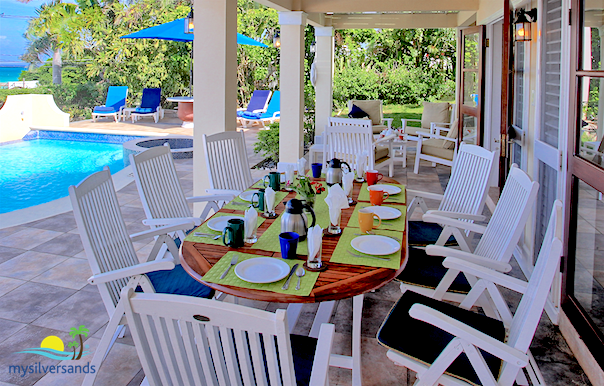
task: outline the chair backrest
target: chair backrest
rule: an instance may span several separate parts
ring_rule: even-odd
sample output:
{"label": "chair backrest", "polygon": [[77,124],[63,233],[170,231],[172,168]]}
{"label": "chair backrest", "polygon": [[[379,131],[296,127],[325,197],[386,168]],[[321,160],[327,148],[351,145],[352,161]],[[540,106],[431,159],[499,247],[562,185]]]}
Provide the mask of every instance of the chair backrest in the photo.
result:
{"label": "chair backrest", "polygon": [[271,91],[267,90],[255,90],[252,95],[250,101],[248,105],[246,111],[251,112],[258,110],[265,110],[269,101],[271,95]]}
{"label": "chair backrest", "polygon": [[374,162],[373,139],[373,132],[371,120],[365,119],[341,118],[330,117],[324,134],[327,145],[325,161],[328,161],[333,158],[337,158],[348,163],[352,168],[356,168],[356,164],[358,155],[365,151],[368,155],[368,159],[366,163],[368,169],[373,169]]}
{"label": "chair backrest", "polygon": [[108,107],[113,107],[117,111],[122,107],[126,105],[126,100],[128,92],[128,86],[110,86],[108,89],[106,101],[105,106]]}
{"label": "chair backrest", "polygon": [[538,182],[533,182],[527,174],[514,165],[510,171],[498,202],[485,231],[475,249],[474,253],[487,258],[504,262],[509,261],[531,212],[536,198],[539,186]]}
{"label": "chair backrest", "polygon": [[[127,231],[120,209],[119,204],[109,169],[107,167],[102,171],[95,173],[86,178],[78,186],[69,186],[69,192],[74,214],[82,241],[93,275],[139,264],[133,245]],[[98,285],[100,293],[108,313],[112,315],[120,297],[120,291],[128,283],[128,277],[114,281]]]}
{"label": "chair backrest", "polygon": [[249,165],[246,148],[245,139],[243,131],[239,132],[232,131],[214,134],[208,136],[204,134],[202,137],[204,152],[209,175],[210,185],[212,189],[227,189],[243,191],[251,186],[253,182]]}
{"label": "chair backrest", "polygon": [[275,113],[280,111],[280,92],[279,90],[272,92],[272,96],[264,114],[262,115],[265,117],[272,117]]}
{"label": "chair backrest", "polygon": [[455,212],[467,214],[481,214],[482,212],[488,191],[490,177],[492,173],[496,153],[479,146],[466,144],[462,143],[454,160],[450,178],[444,193],[444,195],[438,210]]}
{"label": "chair backrest", "polygon": [[144,151],[135,155],[131,153],[130,158],[135,180],[147,219],[176,218],[191,217],[192,215],[178,177],[169,146],[157,146]]}
{"label": "chair backrest", "polygon": [[152,108],[154,109],[160,106],[161,100],[161,88],[144,88],[143,91],[141,103],[140,108]]}
{"label": "chair backrest", "polygon": [[122,296],[126,316],[145,375],[151,385],[269,385],[296,385],[291,344],[285,310],[278,310],[274,313],[233,304],[186,296],[146,293],[136,293],[128,288]]}
{"label": "chair backrest", "polygon": [[383,118],[383,104],[381,100],[348,100],[348,106],[349,112],[352,108],[352,105],[355,105],[368,114],[374,126],[375,125],[381,125]]}
{"label": "chair backrest", "polygon": [[[507,343],[522,352],[527,352],[539,323],[555,274],[559,269],[559,263],[562,252],[563,210],[563,203],[557,199],[554,203],[547,230],[534,269],[528,282],[527,288],[514,315],[510,329]],[[512,364],[504,363],[500,379],[506,378],[507,384],[512,384],[518,369]]]}

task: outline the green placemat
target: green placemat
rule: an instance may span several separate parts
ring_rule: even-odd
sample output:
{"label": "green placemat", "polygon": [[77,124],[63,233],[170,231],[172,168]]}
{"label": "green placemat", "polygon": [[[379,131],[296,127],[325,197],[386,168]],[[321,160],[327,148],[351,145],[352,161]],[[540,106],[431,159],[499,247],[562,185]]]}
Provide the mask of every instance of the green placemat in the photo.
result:
{"label": "green placemat", "polygon": [[[225,209],[240,210],[244,211],[248,208],[251,203],[247,201],[242,200],[238,195],[236,198],[224,206],[222,207]],[[277,206],[288,194],[288,192],[276,192],[275,197],[277,198],[275,199]],[[240,205],[234,204],[234,202],[241,203],[246,204],[244,205]],[[250,190],[255,190],[253,189],[247,189]]]}
{"label": "green placemat", "polygon": [[[253,248],[268,251],[277,252],[281,251],[279,238],[279,234],[281,233],[281,214],[259,238],[258,242],[253,245]],[[307,241],[305,240],[299,242],[297,248],[297,254],[300,255],[307,256],[308,252]]]}
{"label": "green placemat", "polygon": [[[231,268],[224,279],[220,279],[220,277],[230,264],[233,254],[238,254],[238,263],[252,258],[267,257],[250,254],[246,254],[233,251],[229,251],[203,276],[203,280],[209,282],[240,287],[249,289],[264,290],[273,292],[293,295],[306,296],[310,295],[319,275],[319,272],[311,272],[307,271],[301,280],[300,290],[295,290],[298,278],[295,274],[291,279],[288,290],[282,290],[281,288],[286,281],[287,277],[273,283],[268,283],[260,284],[247,282],[241,279],[235,274],[234,270],[236,266]],[[306,261],[300,260],[274,258],[285,262],[291,267],[297,263],[301,266]]]}
{"label": "green placemat", "polygon": [[[207,224],[208,220],[203,224],[192,231],[184,240],[199,243],[203,243],[217,245],[224,245],[221,238],[214,240],[210,237],[202,237],[194,236],[194,232],[198,232],[210,234],[220,235],[222,232],[215,231],[209,228]],[[212,218],[216,217],[231,216],[240,216],[243,220],[243,215],[238,215],[230,213],[216,213]],[[258,227],[266,220],[259,216],[258,219]]]}
{"label": "green placemat", "polygon": [[[357,251],[351,246],[351,240],[359,236],[354,235],[360,231],[355,228],[345,228],[342,233],[336,247],[330,260],[330,262],[360,265],[366,266],[396,269],[400,268],[401,254],[401,250],[398,251],[390,255],[380,256],[381,257],[389,257],[391,260],[384,260],[367,257],[356,257],[351,255],[346,251],[349,251],[357,255],[369,256]],[[376,230],[375,233],[379,235],[390,236],[396,237],[400,240],[402,236],[401,232],[381,230]]]}
{"label": "green placemat", "polygon": [[[406,211],[407,207],[400,205],[384,205],[382,206],[394,208],[401,211],[402,214],[399,218],[391,220],[382,220],[381,225],[376,229],[380,229],[399,231],[404,231],[406,222]],[[352,227],[359,227],[358,216],[358,211],[363,208],[369,206],[364,203],[358,203],[355,208],[353,214],[352,214],[347,226]],[[376,224],[376,222],[373,223]]]}
{"label": "green placemat", "polygon": [[[399,193],[390,197],[383,202],[387,203],[405,204],[406,200],[405,193],[405,185],[392,183],[385,183],[382,185],[390,185],[399,187],[402,191]],[[362,201],[370,201],[369,192],[367,189],[368,186],[366,182],[362,184],[357,200]]]}

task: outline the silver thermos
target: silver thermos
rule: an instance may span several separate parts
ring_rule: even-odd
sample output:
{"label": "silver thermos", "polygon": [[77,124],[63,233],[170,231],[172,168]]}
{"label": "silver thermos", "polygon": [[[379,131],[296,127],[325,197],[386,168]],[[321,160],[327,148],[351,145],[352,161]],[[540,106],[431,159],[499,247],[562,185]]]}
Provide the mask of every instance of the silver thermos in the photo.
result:
{"label": "silver thermos", "polygon": [[282,214],[281,225],[281,232],[295,232],[300,236],[300,240],[304,240],[306,238],[308,229],[308,221],[304,209],[308,210],[312,216],[313,221],[311,227],[315,225],[316,221],[315,213],[309,205],[297,199],[291,199],[286,204],[286,211]]}
{"label": "silver thermos", "polygon": [[342,176],[343,174],[342,169],[342,165],[346,165],[350,173],[351,169],[347,163],[336,158],[331,160],[330,159],[326,174],[326,182],[329,187],[333,185],[338,184],[342,185]]}

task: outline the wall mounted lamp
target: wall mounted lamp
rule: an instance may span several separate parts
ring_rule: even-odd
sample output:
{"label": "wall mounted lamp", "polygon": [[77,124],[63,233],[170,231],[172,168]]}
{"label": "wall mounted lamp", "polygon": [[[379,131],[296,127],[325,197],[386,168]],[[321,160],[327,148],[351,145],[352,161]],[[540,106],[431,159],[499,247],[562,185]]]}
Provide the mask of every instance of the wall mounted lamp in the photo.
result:
{"label": "wall mounted lamp", "polygon": [[537,20],[537,9],[533,8],[532,10],[528,11],[524,9],[518,9],[516,12],[516,17],[514,22],[515,26],[515,37],[516,41],[524,42],[525,41],[531,41],[531,23],[536,22]]}
{"label": "wall mounted lamp", "polygon": [[310,53],[315,53],[316,51],[316,43],[317,42],[313,41],[310,46]]}
{"label": "wall mounted lamp", "polygon": [[191,7],[191,10],[185,19],[185,21],[184,32],[188,34],[193,34],[194,32],[194,17],[193,10]]}
{"label": "wall mounted lamp", "polygon": [[273,37],[273,46],[276,48],[280,48],[281,44],[280,33],[279,31],[276,31]]}

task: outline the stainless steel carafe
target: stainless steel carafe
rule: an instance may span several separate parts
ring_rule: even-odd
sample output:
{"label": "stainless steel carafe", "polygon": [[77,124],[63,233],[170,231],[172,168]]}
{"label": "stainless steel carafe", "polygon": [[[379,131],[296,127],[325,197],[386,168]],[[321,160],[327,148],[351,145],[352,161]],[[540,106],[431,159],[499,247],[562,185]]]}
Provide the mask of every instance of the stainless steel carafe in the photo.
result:
{"label": "stainless steel carafe", "polygon": [[281,225],[281,232],[295,232],[300,236],[300,240],[304,240],[306,238],[308,229],[309,228],[306,214],[304,213],[304,209],[308,210],[312,216],[313,221],[311,227],[315,225],[316,221],[315,214],[311,206],[297,199],[291,199],[286,204],[286,211],[282,214]]}
{"label": "stainless steel carafe", "polygon": [[335,184],[339,184],[342,185],[342,176],[343,174],[342,169],[342,165],[346,165],[349,172],[352,170],[348,164],[336,158],[331,160],[330,159],[326,174],[326,182],[329,187]]}

